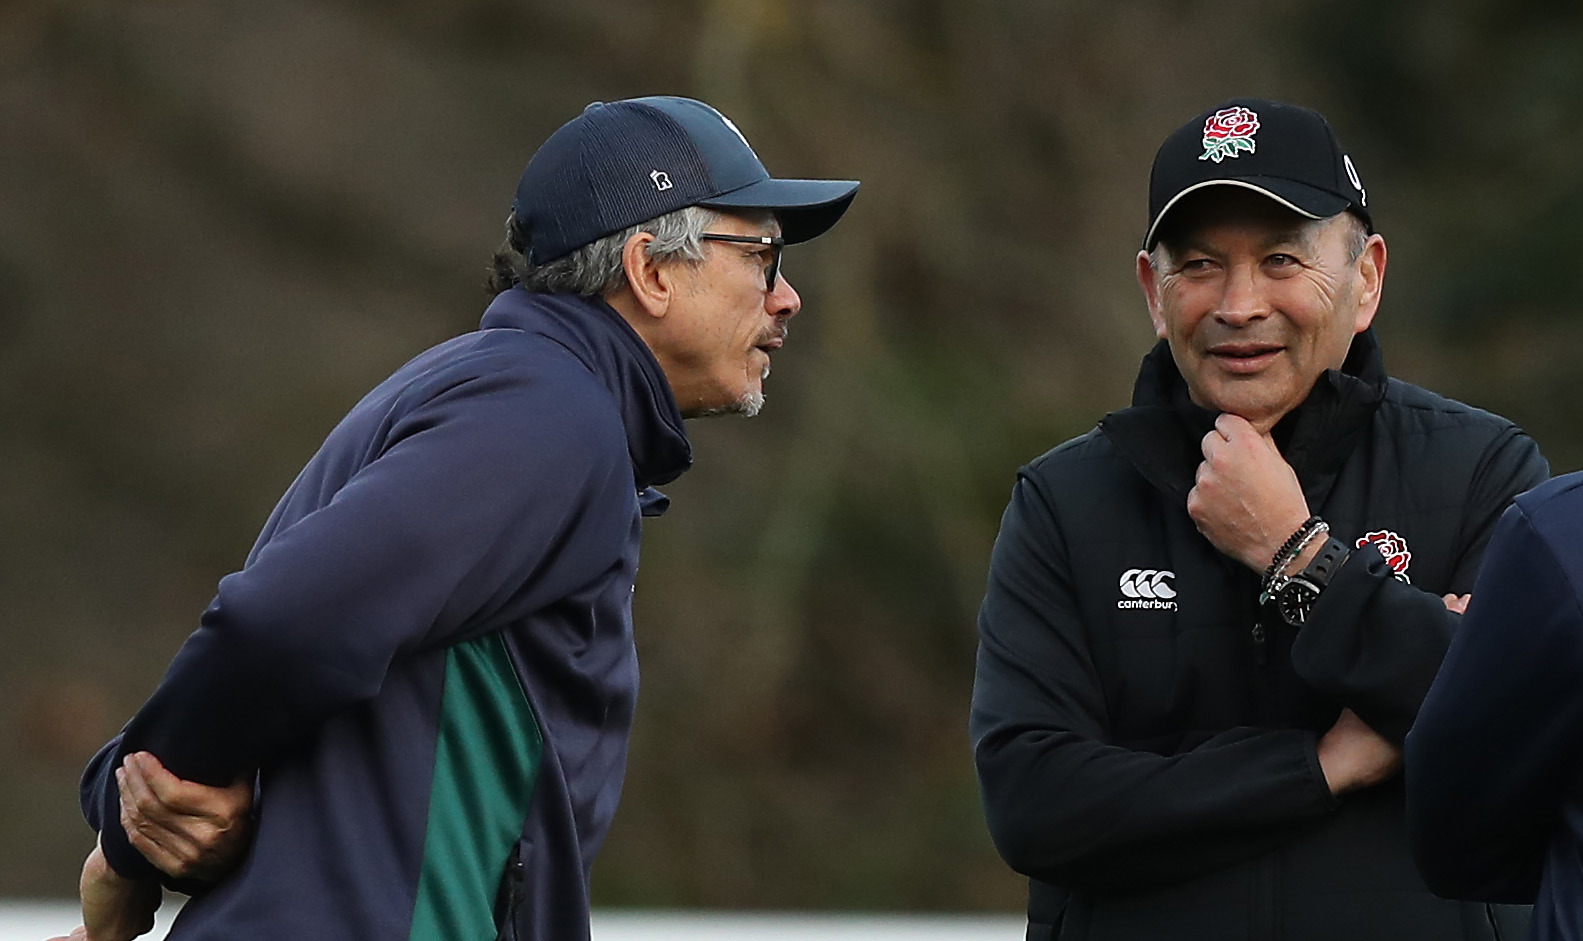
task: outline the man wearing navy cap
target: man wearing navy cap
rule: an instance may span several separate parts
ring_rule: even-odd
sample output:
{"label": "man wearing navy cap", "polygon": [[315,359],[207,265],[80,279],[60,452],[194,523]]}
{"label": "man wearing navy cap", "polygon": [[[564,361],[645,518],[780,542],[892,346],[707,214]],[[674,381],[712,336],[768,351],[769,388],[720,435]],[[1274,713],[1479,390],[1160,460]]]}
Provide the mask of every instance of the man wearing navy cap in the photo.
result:
{"label": "man wearing navy cap", "polygon": [[1131,404],[1021,469],[1001,526],[983,604],[971,728],[986,815],[1000,853],[1030,880],[1029,939],[1454,939],[1514,937],[1526,910],[1437,899],[1417,873],[1407,840],[1400,768],[1402,742],[1442,659],[1496,520],[1513,497],[1548,475],[1535,443],[1508,421],[1388,377],[1371,326],[1380,302],[1388,256],[1363,179],[1326,120],[1311,110],[1259,99],[1235,99],[1209,109],[1168,136],[1151,170],[1148,226],[1135,268],[1159,342],[1143,361]]}
{"label": "man wearing navy cap", "polygon": [[683,418],[760,410],[765,378],[801,300],[779,271],[783,246],[822,235],[851,204],[857,182],[771,179],[739,130],[713,107],[686,98],[653,97],[592,105],[546,140],[524,171],[491,280],[496,294],[477,330],[424,352],[377,387],[342,420],[280,501],[242,570],[221,580],[217,595],[148,702],[90,764],[81,787],[84,811],[100,839],[82,874],[85,925],[73,937],[120,941],[147,930],[162,880],[193,892],[170,935],[172,939],[587,939],[589,871],[618,801],[638,679],[630,613],[642,517],[664,513],[668,500],[654,488],[678,477],[692,462]]}

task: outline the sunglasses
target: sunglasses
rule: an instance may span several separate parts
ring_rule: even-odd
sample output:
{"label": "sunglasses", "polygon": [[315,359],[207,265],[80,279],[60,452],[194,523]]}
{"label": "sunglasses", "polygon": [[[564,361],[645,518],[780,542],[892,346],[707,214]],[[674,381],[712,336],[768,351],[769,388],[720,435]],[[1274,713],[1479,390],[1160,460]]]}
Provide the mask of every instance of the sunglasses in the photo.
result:
{"label": "sunglasses", "polygon": [[771,259],[765,273],[766,292],[773,292],[779,275],[783,250],[786,244],[783,237],[754,236],[708,233],[704,233],[700,236],[701,240],[772,246]]}

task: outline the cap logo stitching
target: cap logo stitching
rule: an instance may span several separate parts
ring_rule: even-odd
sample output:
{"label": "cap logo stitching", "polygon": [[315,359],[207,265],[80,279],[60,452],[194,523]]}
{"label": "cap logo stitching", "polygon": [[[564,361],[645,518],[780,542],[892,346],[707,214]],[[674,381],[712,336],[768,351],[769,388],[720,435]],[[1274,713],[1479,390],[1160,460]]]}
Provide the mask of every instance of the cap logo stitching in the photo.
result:
{"label": "cap logo stitching", "polygon": [[1344,168],[1350,182],[1360,195],[1359,205],[1367,207],[1367,195],[1349,155],[1343,154],[1343,161]]}
{"label": "cap logo stitching", "polygon": [[1205,121],[1202,140],[1205,150],[1199,160],[1211,160],[1218,164],[1224,159],[1238,157],[1242,152],[1253,153],[1257,150],[1254,137],[1260,126],[1257,114],[1251,110],[1240,106],[1219,110]]}
{"label": "cap logo stitching", "polygon": [[657,191],[665,191],[671,189],[673,185],[667,173],[656,169],[652,171],[649,175]]}

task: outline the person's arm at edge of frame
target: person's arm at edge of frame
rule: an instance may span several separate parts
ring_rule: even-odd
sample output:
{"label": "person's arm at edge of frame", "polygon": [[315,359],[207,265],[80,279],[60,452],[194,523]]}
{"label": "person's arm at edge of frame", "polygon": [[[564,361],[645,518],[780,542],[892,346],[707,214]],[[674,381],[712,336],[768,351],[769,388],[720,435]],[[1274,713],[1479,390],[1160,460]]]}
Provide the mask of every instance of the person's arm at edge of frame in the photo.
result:
{"label": "person's arm at edge of frame", "polygon": [[[1449,644],[1460,615],[1449,610],[1441,596],[1398,580],[1373,544],[1352,551],[1315,604],[1292,649],[1293,667],[1307,683],[1347,704],[1369,726],[1394,744],[1401,745]],[[1471,591],[1481,558],[1495,526],[1514,496],[1546,480],[1549,469],[1535,442],[1515,426],[1509,426],[1488,445],[1463,506],[1462,544],[1449,590],[1456,595]]]}
{"label": "person's arm at edge of frame", "polygon": [[1058,519],[1037,485],[1025,471],[1014,488],[991,559],[989,583],[979,620],[980,642],[973,696],[971,731],[985,812],[995,844],[1012,869],[1038,879],[1085,891],[1124,891],[1177,882],[1261,854],[1298,836],[1306,825],[1334,810],[1338,803],[1319,761],[1316,736],[1306,730],[1230,729],[1184,746],[1183,753],[1167,756],[1110,745],[1104,699],[1072,595]]}
{"label": "person's arm at edge of frame", "polygon": [[[1406,743],[1406,780],[1409,836],[1420,871],[1432,890],[1445,897],[1520,903],[1534,901],[1546,852],[1560,819],[1560,807],[1578,766],[1579,749],[1583,746],[1583,699],[1577,679],[1583,672],[1583,615],[1573,577],[1520,503],[1507,511],[1493,539],[1468,610]],[[1573,499],[1564,525],[1576,528],[1583,517],[1583,500]]]}

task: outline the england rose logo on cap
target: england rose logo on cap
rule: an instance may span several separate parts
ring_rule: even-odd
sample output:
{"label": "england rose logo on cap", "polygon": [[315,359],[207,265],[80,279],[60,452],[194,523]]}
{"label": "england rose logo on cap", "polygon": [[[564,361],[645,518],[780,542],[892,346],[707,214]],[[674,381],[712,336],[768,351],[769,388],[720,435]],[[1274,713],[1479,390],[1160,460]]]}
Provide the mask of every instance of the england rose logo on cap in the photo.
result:
{"label": "england rose logo on cap", "polygon": [[1257,147],[1254,137],[1260,126],[1257,114],[1248,108],[1237,106],[1218,111],[1206,120],[1203,135],[1204,152],[1198,159],[1212,161],[1218,164],[1224,159],[1237,157],[1241,152],[1255,153]]}
{"label": "england rose logo on cap", "polygon": [[1385,559],[1396,578],[1403,582],[1410,583],[1407,571],[1410,564],[1411,554],[1403,537],[1393,531],[1383,530],[1369,532],[1357,540],[1355,547],[1360,549],[1372,542]]}

